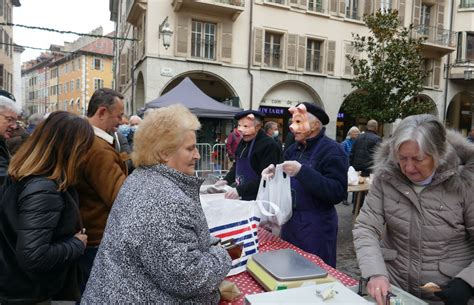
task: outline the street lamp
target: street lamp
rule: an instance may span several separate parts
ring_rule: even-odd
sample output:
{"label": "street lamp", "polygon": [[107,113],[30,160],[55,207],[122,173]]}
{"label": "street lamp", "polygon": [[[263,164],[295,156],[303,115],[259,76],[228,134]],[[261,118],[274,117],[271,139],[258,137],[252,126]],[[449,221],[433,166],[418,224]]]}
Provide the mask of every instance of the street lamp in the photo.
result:
{"label": "street lamp", "polygon": [[163,45],[167,50],[170,45],[171,37],[173,33],[169,25],[168,20],[168,15],[160,25],[159,28],[159,39],[162,35],[163,39]]}

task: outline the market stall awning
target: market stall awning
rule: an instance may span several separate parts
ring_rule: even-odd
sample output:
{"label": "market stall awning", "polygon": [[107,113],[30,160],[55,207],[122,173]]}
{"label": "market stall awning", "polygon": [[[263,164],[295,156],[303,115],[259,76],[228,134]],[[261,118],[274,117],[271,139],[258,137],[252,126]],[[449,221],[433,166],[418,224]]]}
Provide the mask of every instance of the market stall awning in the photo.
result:
{"label": "market stall awning", "polygon": [[174,88],[165,94],[158,98],[146,103],[145,107],[146,109],[153,108],[160,108],[175,104],[182,104],[198,117],[211,118],[232,119],[236,113],[241,111],[243,109],[226,105],[213,99],[200,90],[187,76],[185,79]]}

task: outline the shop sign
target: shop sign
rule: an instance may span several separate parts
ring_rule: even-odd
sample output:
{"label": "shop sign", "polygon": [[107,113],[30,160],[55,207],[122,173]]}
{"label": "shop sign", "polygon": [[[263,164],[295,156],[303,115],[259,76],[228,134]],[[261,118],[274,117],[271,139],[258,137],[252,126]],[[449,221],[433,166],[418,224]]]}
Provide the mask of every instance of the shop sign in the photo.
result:
{"label": "shop sign", "polygon": [[173,72],[172,68],[164,67],[162,67],[161,70],[160,75],[162,76],[171,77],[173,76]]}
{"label": "shop sign", "polygon": [[284,115],[286,110],[287,110],[286,108],[276,107],[260,107],[259,110],[267,115]]}
{"label": "shop sign", "polygon": [[279,99],[263,99],[261,103],[261,105],[269,106],[282,107],[290,107],[298,105],[299,103],[306,102],[304,101],[287,100]]}
{"label": "shop sign", "polygon": [[338,113],[337,115],[337,119],[344,119],[344,113]]}

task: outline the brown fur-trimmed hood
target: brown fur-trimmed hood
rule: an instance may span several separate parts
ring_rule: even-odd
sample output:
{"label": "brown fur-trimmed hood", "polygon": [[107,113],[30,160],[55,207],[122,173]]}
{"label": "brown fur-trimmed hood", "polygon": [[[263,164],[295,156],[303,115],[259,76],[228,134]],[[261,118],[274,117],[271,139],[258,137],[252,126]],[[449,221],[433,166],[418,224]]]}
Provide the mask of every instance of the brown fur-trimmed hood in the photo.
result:
{"label": "brown fur-trimmed hood", "polygon": [[[447,179],[447,189],[454,192],[461,193],[465,196],[472,192],[474,185],[474,144],[470,143],[459,133],[453,130],[447,130],[446,152],[442,156],[433,179],[433,183],[439,183]],[[403,180],[408,180],[401,172],[397,163],[391,162],[388,160],[390,145],[390,140],[385,140],[378,148],[374,156],[374,160],[373,173],[378,177],[385,176]]]}

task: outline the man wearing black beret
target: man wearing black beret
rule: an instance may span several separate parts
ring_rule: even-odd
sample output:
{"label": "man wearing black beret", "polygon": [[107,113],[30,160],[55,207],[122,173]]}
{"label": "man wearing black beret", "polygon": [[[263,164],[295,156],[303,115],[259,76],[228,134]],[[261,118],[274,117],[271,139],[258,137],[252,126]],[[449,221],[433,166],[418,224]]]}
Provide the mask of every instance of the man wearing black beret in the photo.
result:
{"label": "man wearing black beret", "polygon": [[271,164],[279,163],[281,154],[281,149],[278,145],[272,138],[268,137],[262,129],[262,121],[265,115],[264,113],[253,110],[247,110],[237,113],[234,117],[238,122],[238,130],[242,137],[235,154],[235,160],[234,164],[223,180],[218,181],[216,185],[228,184],[236,186],[225,194],[225,198],[232,199],[255,200],[257,196],[262,170]]}
{"label": "man wearing black beret", "polygon": [[17,126],[17,122],[18,116],[21,112],[20,108],[16,104],[16,100],[12,94],[4,90],[0,90],[0,185],[3,184],[8,174],[8,168],[11,156],[6,143],[6,139],[11,138],[12,134]]}
{"label": "man wearing black beret", "polygon": [[[308,252],[318,255],[328,264],[335,267],[336,261],[336,249],[338,225],[338,217],[334,205],[346,198],[347,192],[347,183],[348,159],[342,147],[335,141],[325,136],[325,125],[329,123],[329,118],[323,109],[310,103],[302,103],[289,109],[292,114],[292,123],[290,127],[296,141],[285,152],[282,168],[285,173],[291,177],[291,182],[293,206],[293,214],[290,220],[282,227],[281,236],[285,240]],[[271,165],[261,173],[269,178],[273,176],[275,167]]]}

